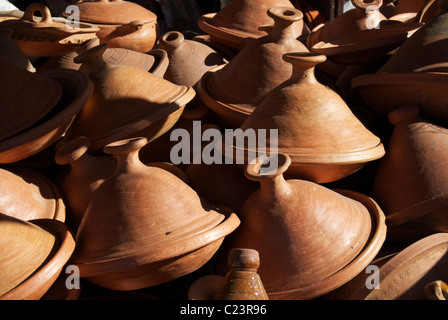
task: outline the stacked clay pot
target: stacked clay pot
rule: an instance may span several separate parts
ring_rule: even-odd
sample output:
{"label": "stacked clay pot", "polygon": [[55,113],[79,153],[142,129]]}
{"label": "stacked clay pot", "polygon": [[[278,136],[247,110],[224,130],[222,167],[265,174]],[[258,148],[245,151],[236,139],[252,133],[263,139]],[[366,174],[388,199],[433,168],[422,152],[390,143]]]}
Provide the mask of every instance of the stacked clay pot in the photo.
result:
{"label": "stacked clay pot", "polygon": [[272,17],[275,22],[271,31],[268,35],[255,39],[248,44],[227,64],[213,68],[203,76],[197,90],[201,98],[207,106],[232,125],[239,126],[256,107],[268,92],[291,76],[291,66],[281,59],[282,55],[289,52],[308,52],[306,46],[295,38],[293,32],[295,24],[302,20],[303,14],[297,9],[285,7],[273,7],[268,10],[268,15]]}
{"label": "stacked clay pot", "polygon": [[148,141],[144,138],[135,138],[111,143],[105,147],[104,151],[117,157],[117,165],[113,175],[104,181],[92,196],[77,232],[77,247],[70,261],[80,269],[80,276],[100,286],[114,290],[127,291],[153,286],[172,280],[194,271],[202,266],[210,259],[220,246],[224,238],[238,226],[240,221],[234,213],[225,214],[221,213],[201,199],[196,192],[174,174],[160,168],[145,166],[139,159],[138,152]]}

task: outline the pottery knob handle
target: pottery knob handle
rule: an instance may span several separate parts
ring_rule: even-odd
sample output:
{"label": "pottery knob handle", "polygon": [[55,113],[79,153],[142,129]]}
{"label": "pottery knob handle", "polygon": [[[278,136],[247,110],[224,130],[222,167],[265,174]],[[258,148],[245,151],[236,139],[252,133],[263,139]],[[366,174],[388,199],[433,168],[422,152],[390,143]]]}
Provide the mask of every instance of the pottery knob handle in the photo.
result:
{"label": "pottery knob handle", "polygon": [[228,263],[229,267],[233,270],[238,269],[253,269],[258,270],[260,263],[259,253],[257,250],[245,248],[232,248],[229,253],[228,258]]}
{"label": "pottery knob handle", "polygon": [[87,63],[90,67],[91,73],[96,73],[103,67],[108,64],[104,60],[103,55],[108,47],[106,43],[103,43],[89,49],[81,53],[72,60],[76,63]]}
{"label": "pottery knob handle", "polygon": [[182,33],[177,31],[171,31],[164,34],[159,41],[159,43],[160,47],[168,52],[171,52],[182,45],[184,42],[184,37]]}
{"label": "pottery knob handle", "polygon": [[286,154],[282,153],[277,154],[265,155],[257,157],[247,165],[245,172],[246,177],[251,180],[256,181],[270,180],[274,178],[283,174],[289,167],[291,163],[290,157]]}
{"label": "pottery knob handle", "polygon": [[378,9],[382,6],[383,2],[383,0],[353,0],[351,1],[354,7],[365,11],[370,7],[370,8],[374,8]]}
{"label": "pottery knob handle", "polygon": [[299,10],[294,8],[286,7],[282,7],[278,6],[280,7],[271,7],[267,12],[268,16],[274,19],[274,21],[282,21],[292,23],[303,19],[303,13]]}
{"label": "pottery knob handle", "polygon": [[41,3],[32,3],[28,5],[21,19],[21,20],[26,21],[33,22],[37,22],[34,18],[34,16],[35,12],[39,12],[41,14],[42,18],[40,22],[41,23],[53,23],[52,16],[51,18],[51,13],[48,7]]}
{"label": "pottery knob handle", "polygon": [[405,124],[417,119],[419,116],[420,111],[418,106],[415,104],[409,104],[411,105],[404,106],[390,112],[389,111],[388,118],[390,123],[395,126],[401,123],[405,123]]}
{"label": "pottery knob handle", "polygon": [[62,165],[68,164],[73,162],[77,160],[83,156],[87,152],[90,145],[90,139],[84,136],[80,136],[67,141],[61,141],[56,147],[55,156],[55,160],[57,164]]}
{"label": "pottery knob handle", "polygon": [[447,300],[448,296],[448,287],[446,283],[440,280],[436,280],[425,285],[424,290],[426,296],[428,300]]}
{"label": "pottery knob handle", "polygon": [[127,155],[138,152],[142,148],[148,143],[147,138],[143,137],[136,137],[134,138],[125,139],[110,143],[103,147],[103,151],[108,154],[116,156]]}

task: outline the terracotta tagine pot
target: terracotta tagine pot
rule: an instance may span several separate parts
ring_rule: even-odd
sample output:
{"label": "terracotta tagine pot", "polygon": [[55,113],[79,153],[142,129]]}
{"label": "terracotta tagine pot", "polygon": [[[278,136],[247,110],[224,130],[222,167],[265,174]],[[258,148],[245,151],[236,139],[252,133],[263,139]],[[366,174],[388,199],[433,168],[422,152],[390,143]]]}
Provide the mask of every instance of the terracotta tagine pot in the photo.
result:
{"label": "terracotta tagine pot", "polygon": [[318,26],[312,30],[307,40],[307,45],[310,51],[326,55],[329,59],[336,63],[344,65],[352,65],[369,63],[373,61],[382,60],[390,53],[397,49],[400,45],[423,25],[423,23],[414,21],[406,23],[395,20],[389,20],[381,13],[379,9],[382,5],[382,0],[369,1],[353,0],[352,2],[355,7],[332,20]]}
{"label": "terracotta tagine pot", "polygon": [[376,73],[357,77],[352,80],[352,88],[361,95],[370,108],[381,115],[387,115],[390,111],[409,104],[418,104],[422,115],[429,120],[440,121],[448,121],[448,115],[444,106],[448,103],[444,95],[439,93],[444,91],[447,85],[446,74],[448,70],[446,57],[448,53],[446,48],[448,39],[444,31],[448,25],[448,17],[447,8],[411,36]]}
{"label": "terracotta tagine pot", "polygon": [[[49,147],[64,135],[76,116],[84,106],[91,96],[93,91],[93,84],[85,75],[80,72],[75,70],[55,69],[38,71],[40,76],[57,81],[62,87],[62,95],[56,104],[46,116],[39,121],[35,122],[32,126],[15,135],[0,141],[0,163],[5,164],[20,161],[35,155]],[[45,88],[43,92],[51,92],[49,88]],[[30,112],[27,109],[26,113]]]}
{"label": "terracotta tagine pot", "polygon": [[286,53],[293,52],[309,52],[304,44],[294,38],[293,31],[294,25],[303,19],[303,14],[298,9],[283,7],[273,7],[268,10],[268,15],[274,19],[275,23],[271,32],[267,35],[252,41],[247,45],[227,64],[213,68],[203,76],[198,86],[198,93],[205,104],[211,109],[232,124],[238,127],[258,105],[267,93],[286,80],[290,78],[292,70],[291,65],[280,58]]}
{"label": "terracotta tagine pot", "polygon": [[215,300],[269,300],[261,279],[257,272],[260,265],[260,258],[258,253],[256,250],[244,248],[234,248],[230,250],[228,260],[229,271],[221,282],[213,298]]}
{"label": "terracotta tagine pot", "polygon": [[[0,130],[0,141],[4,140],[26,130],[43,118],[55,107],[62,97],[63,90],[61,84],[55,80],[29,71],[7,62],[0,61],[1,70],[0,75],[0,80],[2,84],[0,102],[2,106],[0,110],[1,123]],[[29,108],[31,104],[34,108]],[[23,92],[27,92],[26,96]]]}
{"label": "terracotta tagine pot", "polygon": [[[147,52],[153,48],[159,36],[159,26],[157,20],[157,15],[148,9],[134,2],[122,0],[80,0],[75,4],[78,8],[81,21],[97,26],[100,30],[96,32],[96,36],[100,39],[101,43],[107,43],[110,48],[116,47],[129,49],[141,52]],[[68,17],[70,13],[64,12],[63,16]]]}
{"label": "terracotta tagine pot", "polygon": [[448,151],[447,129],[419,117],[419,110],[417,106],[412,105],[395,110],[389,114],[389,118],[394,127],[386,155],[381,161],[377,171],[373,185],[373,195],[383,209],[387,216],[389,231],[388,237],[390,241],[408,243],[417,240],[432,233],[448,231],[448,189],[445,182],[447,178],[448,169],[444,160]]}
{"label": "terracotta tagine pot", "polygon": [[68,218],[68,223],[73,230],[76,231],[83,217],[91,196],[102,182],[114,173],[116,166],[116,159],[109,155],[101,155],[93,156],[87,153],[91,141],[86,137],[80,136],[68,141],[62,141],[56,146],[55,159],[56,163],[61,166],[70,165],[59,172],[57,182],[66,202],[69,213]]}
{"label": "terracotta tagine pot", "polygon": [[[344,178],[363,167],[366,163],[381,158],[385,153],[384,147],[379,138],[371,132],[358,120],[342,98],[335,92],[317,81],[314,74],[314,67],[325,60],[325,56],[312,53],[293,53],[284,55],[284,60],[293,65],[293,72],[291,78],[270,92],[255,110],[240,127],[243,133],[251,131],[258,137],[264,131],[266,135],[266,145],[257,145],[250,142],[244,144],[232,142],[233,154],[236,163],[247,165],[256,154],[263,154],[277,150],[290,156],[292,163],[288,168],[286,176],[309,180],[318,183],[327,183]],[[224,145],[229,145],[227,136]]]}
{"label": "terracotta tagine pot", "polygon": [[[198,27],[207,34],[215,41],[238,52],[248,43],[253,39],[257,39],[266,35],[273,24],[272,17],[265,12],[273,7],[283,7],[291,9],[295,9],[290,1],[282,0],[233,0],[217,12],[204,14],[198,21]],[[300,40],[305,39],[310,32],[303,20],[299,20],[293,27],[293,35]]]}
{"label": "terracotta tagine pot", "polygon": [[12,29],[4,28],[0,28],[0,60],[13,64],[20,68],[24,69],[31,72],[36,72],[35,67],[31,63],[29,59],[12,38],[13,33],[14,33]]}
{"label": "terracotta tagine pot", "polygon": [[[24,53],[28,56],[39,57],[45,57],[62,55],[72,51],[81,44],[91,39],[96,37],[96,33],[99,29],[95,26],[89,24],[81,23],[77,26],[70,25],[64,20],[52,19],[50,10],[46,6],[40,3],[31,3],[26,9],[23,15],[20,19],[14,19],[2,21],[0,26],[13,29],[13,39]],[[34,16],[35,12],[39,12],[42,18]]]}
{"label": "terracotta tagine pot", "polygon": [[398,19],[401,21],[410,21],[412,20],[427,23],[434,18],[437,14],[438,9],[437,0],[418,0],[414,1],[410,0],[401,0],[397,2],[394,10],[393,15],[390,19]]}
{"label": "terracotta tagine pot", "polygon": [[92,197],[77,232],[77,248],[70,262],[79,267],[81,277],[86,278],[94,284],[113,290],[125,291],[149,287],[170,281],[197,270],[211,258],[220,246],[225,236],[235,230],[240,221],[234,213],[225,214],[221,213],[201,199],[196,192],[175,175],[161,168],[146,166],[139,159],[138,152],[148,141],[144,138],[134,138],[111,143],[105,147],[104,152],[115,155],[118,164],[114,174],[102,183]]}
{"label": "terracotta tagine pot", "polygon": [[105,62],[103,56],[107,44],[102,44],[86,51],[75,58],[75,62],[88,64],[90,72],[89,76],[94,84],[93,94],[80,113],[65,137],[69,139],[79,136],[87,136],[91,142],[89,152],[100,152],[104,146],[113,141],[140,135],[152,140],[156,139],[171,128],[179,118],[186,104],[194,98],[195,92],[192,87],[176,85],[168,81],[136,67],[120,65],[112,65]]}
{"label": "terracotta tagine pot", "polygon": [[176,84],[188,85],[194,87],[200,80],[205,73],[213,67],[222,65],[228,62],[225,58],[210,47],[198,41],[186,39],[182,33],[178,31],[169,31],[162,36],[159,41],[157,47],[167,52],[169,64],[166,72],[164,78]]}
{"label": "terracotta tagine pot", "polygon": [[0,212],[7,215],[26,221],[38,219],[54,219],[65,222],[66,214],[66,208],[61,194],[57,186],[49,179],[38,171],[26,168],[16,167],[12,167],[7,169],[0,169],[0,175],[2,183],[0,186]]}
{"label": "terracotta tagine pot", "polygon": [[[269,157],[260,157],[246,168],[247,178],[260,182],[260,188],[251,195],[240,210],[241,225],[226,241],[224,248],[251,248],[258,251],[263,262],[257,269],[270,300],[313,299],[335,289],[355,276],[371,262],[384,242],[386,230],[383,213],[373,200],[356,192],[346,191],[337,192],[308,181],[295,179],[285,180],[283,174],[292,162],[286,154],[280,154]],[[273,157],[278,157],[278,170],[267,171],[264,167],[267,161],[272,161]],[[223,274],[222,265],[217,258],[216,265],[218,274]],[[222,249],[219,253],[226,254],[227,250]]]}
{"label": "terracotta tagine pot", "polygon": [[74,236],[63,222],[52,219],[41,219],[26,221],[9,216],[0,214],[1,243],[0,286],[0,300],[39,300],[48,290],[56,280],[75,248]]}
{"label": "terracotta tagine pot", "polygon": [[347,298],[349,300],[428,300],[425,291],[425,286],[434,281],[447,278],[446,267],[448,257],[447,252],[448,233],[436,233],[413,243],[401,251],[379,268],[378,274],[380,286],[373,290],[365,286],[353,291]]}

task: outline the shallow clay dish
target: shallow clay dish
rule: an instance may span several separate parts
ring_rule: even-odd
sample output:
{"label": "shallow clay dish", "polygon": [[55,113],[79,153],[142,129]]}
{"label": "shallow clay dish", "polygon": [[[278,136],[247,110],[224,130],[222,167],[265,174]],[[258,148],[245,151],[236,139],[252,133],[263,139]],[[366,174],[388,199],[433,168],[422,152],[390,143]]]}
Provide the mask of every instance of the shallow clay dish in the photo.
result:
{"label": "shallow clay dish", "polygon": [[31,127],[23,131],[16,135],[0,141],[0,163],[12,163],[29,157],[36,154],[51,145],[64,135],[70,125],[75,117],[83,107],[90,97],[93,91],[93,84],[85,75],[80,72],[75,70],[59,69],[43,70],[39,72],[40,75],[58,81],[63,88],[63,92],[62,97],[57,104],[46,117],[36,123]]}
{"label": "shallow clay dish", "polygon": [[39,300],[50,288],[60,275],[73,252],[75,248],[75,239],[70,229],[62,222],[52,219],[37,219],[29,222],[55,238],[52,249],[47,256],[43,264],[38,267],[28,278],[6,293],[0,296],[0,300]]}
{"label": "shallow clay dish", "polygon": [[[100,30],[91,24],[81,23],[77,26],[68,26],[67,22],[52,18],[50,10],[44,5],[40,3],[31,3],[26,9],[22,17],[16,20],[7,20],[0,23],[0,25],[9,28],[13,30],[13,38],[22,51],[28,56],[42,57],[57,56],[73,51],[79,45],[91,39],[96,37],[96,32]],[[40,12],[43,18],[38,18],[34,16],[34,12]]]}

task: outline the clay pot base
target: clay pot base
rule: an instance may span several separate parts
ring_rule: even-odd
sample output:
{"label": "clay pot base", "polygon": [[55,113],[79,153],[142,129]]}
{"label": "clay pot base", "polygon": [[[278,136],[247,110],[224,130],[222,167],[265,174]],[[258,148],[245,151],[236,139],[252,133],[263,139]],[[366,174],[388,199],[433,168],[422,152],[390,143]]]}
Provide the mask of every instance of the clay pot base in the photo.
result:
{"label": "clay pot base", "polygon": [[197,91],[201,99],[207,107],[218,114],[222,118],[226,121],[230,123],[231,125],[238,126],[242,124],[250,114],[254,108],[254,106],[241,104],[240,105],[232,104],[225,103],[215,99],[211,94],[207,88],[207,79],[210,75],[210,73],[214,72],[224,67],[225,65],[215,67],[211,68],[208,72],[205,73],[197,85]]}
{"label": "clay pot base", "polygon": [[0,141],[0,163],[4,164],[16,162],[22,160],[38,153],[58,140],[66,131],[79,111],[81,110],[90,97],[93,91],[93,85],[89,79],[80,72],[74,70],[60,69],[55,69],[38,72],[42,75],[56,80],[63,86],[63,95],[59,102],[46,117],[27,130],[7,139]]}
{"label": "clay pot base", "polygon": [[57,279],[66,263],[69,259],[75,248],[75,243],[74,236],[67,226],[63,223],[59,221],[51,219],[38,219],[29,221],[33,223],[49,232],[55,236],[57,240],[55,243],[53,250],[43,265],[28,278],[19,285],[5,294],[0,296],[0,300],[39,300],[49,289]]}
{"label": "clay pot base", "polygon": [[[347,65],[362,64],[377,60],[382,59],[389,53],[396,49],[408,38],[424,24],[420,23],[410,23],[406,24],[398,23],[383,26],[379,29],[362,30],[351,36],[344,37],[330,42],[320,41],[314,44],[309,44],[310,51],[321,54],[326,55],[329,59],[338,64]],[[318,33],[318,30],[324,25],[319,25],[313,32]]]}
{"label": "clay pot base", "polygon": [[[81,277],[85,277],[91,282],[106,288],[114,290],[134,290],[153,286],[167,282],[192,272],[198,269],[211,259],[219,248],[226,235],[230,233],[239,225],[240,221],[236,215],[232,213],[223,221],[216,226],[206,231],[181,240],[182,246],[177,242],[168,244],[148,252],[141,253],[131,257],[125,257],[120,259],[79,264],[73,263],[79,267]],[[132,268],[129,266],[137,266]]]}
{"label": "clay pot base", "polygon": [[362,194],[353,191],[345,190],[333,190],[339,193],[354,200],[361,202],[367,208],[371,215],[372,226],[371,233],[367,242],[359,254],[347,265],[334,274],[323,280],[297,289],[284,292],[267,292],[270,300],[296,300],[313,299],[328,293],[348,282],[367,267],[379,252],[386,238],[386,231],[385,216],[377,204],[370,198]]}
{"label": "clay pot base", "polygon": [[412,244],[400,252],[380,267],[379,276],[381,280],[380,287],[376,290],[370,290],[364,287],[352,293],[349,299],[354,300],[427,300],[424,289],[426,285],[434,281],[447,277],[446,266],[448,257],[447,253],[448,233],[437,233],[420,240]]}
{"label": "clay pot base", "polygon": [[429,120],[437,122],[444,121],[448,121],[448,110],[444,107],[448,105],[448,97],[445,93],[448,87],[448,79],[446,73],[437,73],[388,73],[361,75],[352,80],[352,88],[362,96],[364,100],[373,111],[380,115],[386,116],[389,112],[409,104],[416,104],[420,107],[421,115]]}

